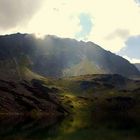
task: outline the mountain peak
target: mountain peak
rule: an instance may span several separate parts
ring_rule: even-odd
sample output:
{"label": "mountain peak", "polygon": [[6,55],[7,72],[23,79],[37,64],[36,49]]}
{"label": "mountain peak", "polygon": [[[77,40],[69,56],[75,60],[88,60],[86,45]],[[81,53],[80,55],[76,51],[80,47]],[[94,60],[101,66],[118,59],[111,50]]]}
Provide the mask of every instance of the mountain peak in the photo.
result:
{"label": "mountain peak", "polygon": [[[140,75],[140,73],[135,66],[131,64],[126,60],[123,58],[103,49],[99,46],[92,42],[90,42],[78,41],[74,39],[64,38],[60,38],[56,36],[48,35],[47,34],[45,38],[41,40],[40,40],[36,38],[31,34],[22,34],[18,33],[16,34],[8,35],[4,36],[0,36],[0,61],[2,62],[3,60],[7,62],[12,61],[15,65],[15,66],[11,66],[8,62],[9,68],[11,67],[15,67],[16,65],[24,65],[20,62],[25,58],[28,57],[28,58],[32,64],[30,67],[31,70],[43,76],[56,77],[70,76],[74,76],[76,72],[77,74],[75,75],[92,74],[102,73],[111,74],[119,74],[127,77],[138,76]],[[70,74],[66,75],[67,72],[72,74]],[[14,60],[16,60],[16,64],[15,64]],[[3,65],[0,66],[3,67]]]}

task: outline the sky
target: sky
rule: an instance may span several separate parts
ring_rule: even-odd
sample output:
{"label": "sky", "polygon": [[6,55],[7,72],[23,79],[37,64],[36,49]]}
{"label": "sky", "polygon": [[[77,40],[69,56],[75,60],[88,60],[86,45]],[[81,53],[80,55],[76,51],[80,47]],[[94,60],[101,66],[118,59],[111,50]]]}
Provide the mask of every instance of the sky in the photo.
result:
{"label": "sky", "polygon": [[34,33],[38,37],[43,38],[45,34],[55,35],[61,37],[75,38],[76,40],[92,41],[105,49],[122,56],[128,60],[133,63],[140,63],[140,0],[0,0],[0,34],[9,34],[18,32],[25,33]]}

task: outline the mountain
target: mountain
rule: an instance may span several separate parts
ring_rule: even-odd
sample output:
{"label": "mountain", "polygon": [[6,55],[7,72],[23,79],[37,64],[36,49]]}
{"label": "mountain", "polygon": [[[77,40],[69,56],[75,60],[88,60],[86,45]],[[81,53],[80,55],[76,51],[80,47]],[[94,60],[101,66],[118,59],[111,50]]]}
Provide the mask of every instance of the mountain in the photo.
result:
{"label": "mountain", "polygon": [[140,63],[135,63],[136,68],[140,71]]}
{"label": "mountain", "polygon": [[34,35],[28,34],[21,34],[19,33],[10,35],[0,36],[0,76],[3,79],[7,78],[7,77],[11,79],[16,78],[21,81],[26,69],[28,69],[34,73],[44,76],[51,77],[60,77],[75,76],[89,74],[119,74],[128,77],[136,76],[140,75],[140,73],[135,66],[131,64],[123,58],[103,49],[99,46],[91,42],[87,42],[79,41],[72,39],[64,38],[60,38],[53,36],[48,35],[43,39],[36,38]]}
{"label": "mountain", "polygon": [[[65,38],[60,38],[53,36],[47,36],[43,39],[37,39],[35,36],[27,34],[19,34],[0,36],[0,139],[41,139],[39,140],[48,139],[86,139],[87,137],[84,132],[88,133],[88,139],[101,139],[105,136],[98,137],[102,133],[110,139],[115,138],[124,139],[127,131],[128,131],[130,139],[139,139],[140,121],[140,81],[138,81],[138,77],[140,73],[136,67],[123,58],[105,50],[99,46],[91,42],[76,41],[76,40]],[[137,80],[127,78],[135,76]],[[111,136],[107,136],[106,134],[111,134]]]}

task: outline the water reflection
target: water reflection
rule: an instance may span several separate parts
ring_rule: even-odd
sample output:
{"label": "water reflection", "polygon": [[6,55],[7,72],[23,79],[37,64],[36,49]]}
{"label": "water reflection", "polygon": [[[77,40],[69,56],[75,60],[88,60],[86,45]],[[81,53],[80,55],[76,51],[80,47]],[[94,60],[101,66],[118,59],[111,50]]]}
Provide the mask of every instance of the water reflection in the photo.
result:
{"label": "water reflection", "polygon": [[46,117],[38,119],[34,119],[29,117],[4,117],[0,118],[0,140],[113,140],[139,140],[140,138],[139,131],[140,133],[140,128],[138,123],[132,119],[124,116],[123,117],[109,118],[105,119],[107,118],[102,119],[97,116],[88,116],[85,114],[75,114],[77,115],[66,117],[68,118],[52,118]]}
{"label": "water reflection", "polygon": [[0,140],[43,140],[48,138],[49,137],[54,137],[57,133],[57,131],[62,120],[62,118],[52,118],[46,117],[38,119],[34,119],[30,117],[18,117],[13,116],[9,118],[9,117],[0,118]]}

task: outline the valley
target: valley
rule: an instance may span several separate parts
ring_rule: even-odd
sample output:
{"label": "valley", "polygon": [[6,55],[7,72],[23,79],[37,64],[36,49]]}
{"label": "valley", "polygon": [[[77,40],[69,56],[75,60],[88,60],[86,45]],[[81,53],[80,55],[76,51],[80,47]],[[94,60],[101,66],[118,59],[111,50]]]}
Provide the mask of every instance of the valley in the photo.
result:
{"label": "valley", "polygon": [[36,39],[33,35],[19,34],[0,36],[0,139],[5,140],[72,140],[93,140],[91,139],[110,140],[112,139],[117,140],[130,140],[128,139],[138,140],[140,137],[139,133],[140,129],[140,71],[132,64],[123,58],[105,50],[99,46],[91,42],[78,41],[66,38],[64,39],[53,36],[46,36],[45,40]]}

